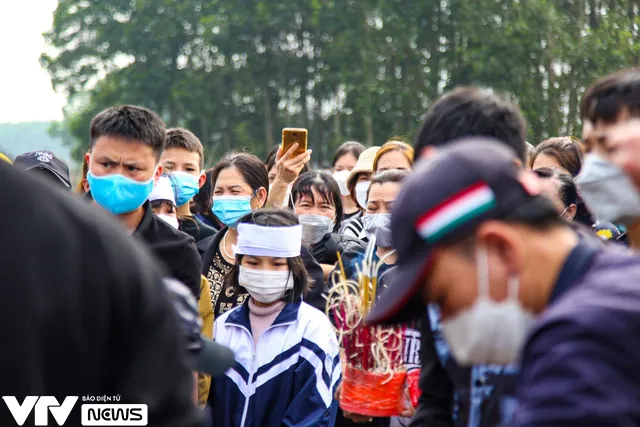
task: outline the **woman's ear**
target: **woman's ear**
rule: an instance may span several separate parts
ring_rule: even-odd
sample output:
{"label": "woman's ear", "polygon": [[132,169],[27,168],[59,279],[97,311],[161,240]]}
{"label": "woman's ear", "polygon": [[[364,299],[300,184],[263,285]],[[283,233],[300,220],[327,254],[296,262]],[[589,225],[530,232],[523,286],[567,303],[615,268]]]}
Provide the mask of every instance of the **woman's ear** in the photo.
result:
{"label": "woman's ear", "polygon": [[255,194],[255,198],[257,205],[255,209],[259,209],[264,207],[266,203],[267,199],[267,191],[264,187],[260,187],[256,192]]}
{"label": "woman's ear", "polygon": [[571,221],[574,219],[577,213],[577,208],[576,204],[571,204],[567,209],[564,215],[563,216],[565,220]]}

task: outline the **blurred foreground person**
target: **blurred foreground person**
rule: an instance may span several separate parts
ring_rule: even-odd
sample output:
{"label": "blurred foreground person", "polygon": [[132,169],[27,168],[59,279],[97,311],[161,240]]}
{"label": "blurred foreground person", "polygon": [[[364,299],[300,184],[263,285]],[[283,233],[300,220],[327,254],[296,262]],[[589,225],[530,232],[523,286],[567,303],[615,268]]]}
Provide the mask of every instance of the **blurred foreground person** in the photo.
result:
{"label": "blurred foreground person", "polygon": [[583,138],[587,152],[582,172],[576,179],[581,194],[599,222],[611,222],[617,225],[623,225],[628,232],[627,236],[633,248],[640,247],[640,162],[640,69],[630,69],[614,73],[599,80],[586,91],[581,102],[581,114],[583,121]]}
{"label": "blurred foreground person", "polygon": [[[60,400],[67,396],[121,396],[120,404],[148,404],[149,426],[199,426],[199,413],[192,399],[193,381],[178,323],[159,274],[160,267],[110,219],[93,208],[53,190],[49,185],[39,182],[0,161],[0,186],[3,196],[0,218],[7,226],[0,229],[0,240],[6,243],[0,253],[0,283],[2,287],[0,340],[10,351],[3,352],[0,370],[2,396],[15,396],[21,403],[25,396],[55,396]],[[0,426],[16,425],[4,402],[0,411]],[[76,403],[65,425],[80,425],[80,401]],[[42,212],[46,210],[48,218],[43,222]],[[33,425],[31,414],[26,425]]]}
{"label": "blurred foreground person", "polygon": [[462,364],[521,362],[516,412],[512,426],[628,426],[640,424],[640,346],[636,340],[640,322],[640,260],[621,251],[603,248],[581,239],[559,215],[552,203],[542,195],[539,178],[514,166],[513,152],[500,144],[473,139],[455,144],[423,164],[409,177],[394,206],[392,218],[392,235],[398,254],[397,272],[366,320],[371,323],[391,322],[412,312],[421,313],[428,302],[438,304],[442,317],[442,329],[455,358]]}
{"label": "blurred foreground person", "polygon": [[[439,311],[431,304],[422,332],[420,387],[422,391],[417,412],[412,421],[411,427],[427,425],[431,427],[468,427],[491,426],[510,421],[513,412],[518,371],[516,365],[504,366],[491,364],[462,367],[450,355],[450,349],[442,334]],[[513,161],[523,166],[527,165],[528,151],[525,140],[526,128],[525,120],[517,105],[489,89],[473,87],[461,87],[445,94],[430,106],[414,144],[416,156],[427,158],[436,155],[439,149],[454,145],[465,137],[497,137],[499,142],[513,149]],[[415,197],[422,195],[422,191],[416,191]]]}

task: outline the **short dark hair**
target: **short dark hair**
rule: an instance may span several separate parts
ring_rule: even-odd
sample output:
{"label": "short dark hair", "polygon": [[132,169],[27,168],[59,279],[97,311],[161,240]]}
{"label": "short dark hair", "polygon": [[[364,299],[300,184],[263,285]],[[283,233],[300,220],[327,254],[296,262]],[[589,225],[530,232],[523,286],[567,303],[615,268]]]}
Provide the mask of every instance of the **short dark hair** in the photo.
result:
{"label": "short dark hair", "polygon": [[213,192],[218,177],[222,170],[233,167],[237,168],[248,185],[255,191],[262,187],[268,192],[269,188],[268,174],[261,160],[252,154],[241,152],[229,152],[213,168],[211,174],[211,187]]}
{"label": "short dark hair", "polygon": [[538,155],[543,154],[553,157],[561,166],[561,167],[569,172],[571,176],[575,178],[580,172],[582,165],[584,149],[581,142],[576,137],[554,137],[541,142],[536,148],[534,154],[530,157],[529,162],[530,167],[532,168]]}
{"label": "short dark hair", "polygon": [[398,170],[394,169],[390,170],[384,171],[375,175],[372,180],[370,185],[367,191],[367,200],[368,200],[371,187],[375,184],[382,185],[388,183],[401,183],[409,176],[409,172],[404,170]]}
{"label": "short dark hair", "polygon": [[343,208],[339,186],[333,177],[329,173],[318,171],[310,171],[299,176],[294,183],[291,191],[293,202],[296,203],[304,197],[309,197],[315,204],[315,200],[312,189],[316,190],[326,202],[332,204],[335,208],[336,214],[334,231],[338,231],[344,215]]}
{"label": "short dark hair", "polygon": [[142,107],[126,105],[107,108],[93,118],[90,125],[90,141],[92,150],[98,138],[104,136],[108,136],[121,138],[127,141],[139,141],[146,145],[151,147],[158,160],[162,154],[165,144],[166,137],[165,124],[157,114],[150,110]]}
{"label": "short dark hair", "polygon": [[[239,219],[239,223],[258,224],[256,225],[278,227],[299,225],[296,215],[288,211],[276,209],[259,209]],[[285,293],[283,299],[292,302],[298,301],[305,295],[312,284],[310,280],[302,258],[300,256],[293,258],[287,258],[287,262],[289,269],[294,281],[293,289]],[[225,280],[225,286],[239,287],[238,277],[240,264],[244,255],[237,254],[236,257],[236,262],[233,268],[227,276]]]}
{"label": "short dark hair", "polygon": [[[277,145],[268,153],[267,158],[265,162],[265,166],[268,174],[276,163],[277,153],[281,146]],[[307,172],[311,170],[309,163],[306,163],[303,167],[301,171],[301,174]]]}
{"label": "short dark hair", "polygon": [[615,122],[621,111],[625,109],[633,116],[640,116],[640,68],[633,68],[631,69],[625,69],[606,76],[600,79],[587,89],[581,101],[580,109],[580,113],[583,120],[588,120],[595,124],[599,120],[610,123]]}
{"label": "short dark hair", "polygon": [[428,110],[421,128],[414,144],[415,156],[420,156],[422,150],[428,146],[440,147],[458,139],[469,136],[482,136],[495,138],[512,148],[524,164],[527,159],[527,151],[525,143],[526,131],[526,122],[518,106],[503,96],[497,94],[492,90],[475,87],[460,87],[440,97]]}
{"label": "short dark hair", "polygon": [[171,128],[166,131],[166,138],[165,149],[176,148],[180,148],[193,153],[198,153],[200,160],[199,166],[201,171],[204,166],[204,150],[201,141],[189,130],[182,128]]}
{"label": "short dark hair", "polygon": [[575,221],[587,226],[591,227],[595,222],[594,218],[578,191],[577,187],[573,179],[569,174],[561,172],[552,168],[540,168],[534,171],[541,179],[553,179],[557,181],[558,185],[558,193],[565,208],[569,207],[572,203],[576,205],[576,214],[574,218]]}
{"label": "short dark hair", "polygon": [[357,159],[358,159],[361,153],[365,150],[365,146],[359,142],[355,141],[347,141],[340,145],[336,151],[332,163],[332,167],[334,167],[338,160],[344,156],[351,154]]}

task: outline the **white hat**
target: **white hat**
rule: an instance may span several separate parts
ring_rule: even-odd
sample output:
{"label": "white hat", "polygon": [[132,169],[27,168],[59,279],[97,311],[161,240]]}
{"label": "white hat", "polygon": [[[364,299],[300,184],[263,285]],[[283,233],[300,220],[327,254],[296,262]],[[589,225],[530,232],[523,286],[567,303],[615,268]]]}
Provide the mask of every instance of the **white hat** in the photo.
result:
{"label": "white hat", "polygon": [[149,201],[162,200],[166,200],[172,202],[175,206],[176,202],[175,193],[171,182],[171,178],[166,175],[162,175],[159,179],[148,198]]}

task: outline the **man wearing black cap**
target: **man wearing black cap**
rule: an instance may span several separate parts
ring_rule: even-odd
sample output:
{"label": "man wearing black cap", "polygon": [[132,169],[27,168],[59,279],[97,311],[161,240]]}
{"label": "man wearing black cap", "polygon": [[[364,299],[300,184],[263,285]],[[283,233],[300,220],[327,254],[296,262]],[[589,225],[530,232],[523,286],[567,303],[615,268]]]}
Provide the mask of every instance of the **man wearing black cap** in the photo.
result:
{"label": "man wearing black cap", "polygon": [[[640,323],[640,260],[623,252],[594,246],[582,239],[559,218],[551,202],[540,195],[540,184],[537,178],[513,165],[513,152],[500,144],[477,139],[453,144],[431,159],[420,164],[405,184],[393,208],[392,233],[399,258],[397,273],[366,319],[370,323],[393,322],[401,313],[422,311],[427,302],[436,303],[441,311],[443,332],[456,359],[464,364],[521,362],[518,407],[513,426],[623,426],[640,424],[640,362],[640,346],[636,343]],[[416,191],[425,196],[416,199]]]}
{"label": "man wearing black cap", "polygon": [[70,190],[71,184],[68,165],[62,160],[49,151],[43,150],[21,154],[15,158],[14,166],[20,169],[36,174],[49,181],[65,189]]}
{"label": "man wearing black cap", "polygon": [[[473,427],[492,426],[509,420],[513,412],[513,403],[517,380],[517,366],[479,365],[461,368],[450,356],[448,346],[442,336],[438,310],[431,305],[428,317],[424,317],[422,324],[421,365],[420,385],[422,392],[416,414],[411,423],[411,427],[426,425],[433,427]],[[474,87],[460,87],[443,95],[430,106],[413,146],[417,157],[428,158],[436,154],[438,150],[454,144],[462,137],[476,136],[498,138],[502,144],[513,149],[513,161],[523,165],[527,164],[526,123],[518,107],[506,98],[490,89]]]}
{"label": "man wearing black cap", "polygon": [[[177,320],[161,280],[160,267],[141,246],[128,237],[118,224],[95,208],[53,190],[51,184],[38,181],[0,160],[0,188],[3,198],[0,220],[5,226],[0,229],[0,286],[2,290],[0,301],[0,339],[4,350],[0,362],[0,388],[3,396],[23,401],[24,396],[55,396],[60,400],[67,396],[120,396],[120,404],[147,404],[150,426],[200,426],[199,411],[190,398],[193,382]],[[0,401],[0,426],[16,425],[6,404]],[[80,425],[80,398],[65,425]],[[26,425],[32,425],[34,415],[30,415]],[[45,222],[41,216],[44,209],[47,213]]]}

